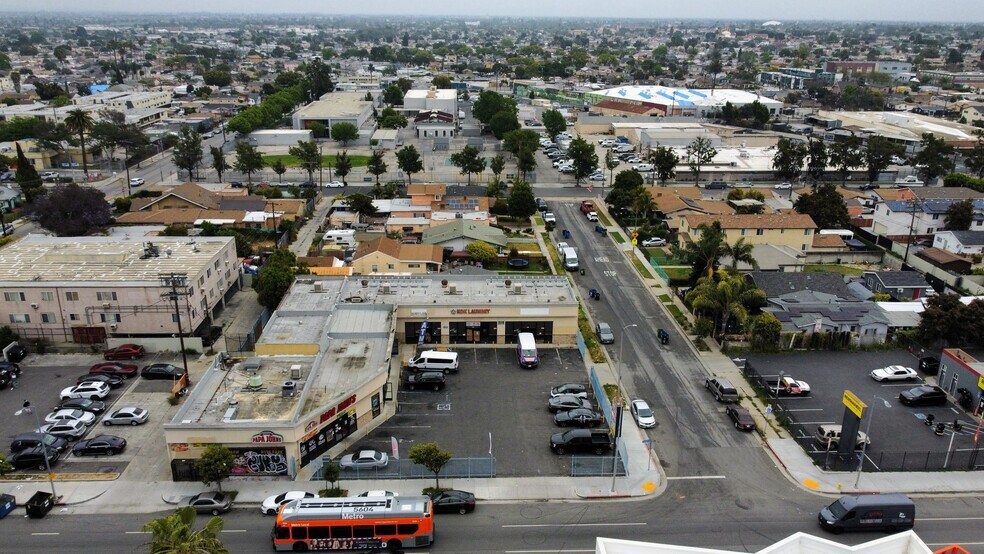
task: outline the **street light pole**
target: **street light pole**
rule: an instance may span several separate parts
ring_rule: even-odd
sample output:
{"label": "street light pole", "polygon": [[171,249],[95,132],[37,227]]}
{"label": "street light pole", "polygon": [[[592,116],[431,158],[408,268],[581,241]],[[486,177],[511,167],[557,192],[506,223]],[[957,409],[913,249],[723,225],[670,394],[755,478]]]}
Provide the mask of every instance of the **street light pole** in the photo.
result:
{"label": "street light pole", "polygon": [[[48,457],[48,447],[42,438],[41,442],[44,460],[52,493],[52,501],[53,503],[57,502],[57,494],[55,489],[54,478]],[[33,410],[30,401],[24,400],[22,409],[16,411],[14,416],[19,416],[28,413],[32,413],[35,417],[37,428],[41,428],[39,417],[37,412]]]}
{"label": "street light pole", "polygon": [[[866,447],[870,438],[870,430],[873,418],[874,407],[874,403],[871,404],[865,434],[865,439],[862,443],[862,447],[856,475],[856,479],[854,484],[855,490],[858,486],[863,467],[863,463],[866,451]],[[884,398],[877,396],[873,396],[874,399],[882,400],[886,408],[890,408],[891,404]]]}
{"label": "street light pole", "polygon": [[638,324],[628,324],[623,327],[623,335],[619,343],[619,356],[616,365],[617,391],[615,399],[617,404],[612,409],[612,416],[616,417],[615,426],[612,480],[610,493],[614,493],[615,489],[617,472],[618,452],[618,446],[621,433],[621,412],[615,411],[621,409],[622,402],[621,393],[621,382],[622,354],[625,341],[626,332],[629,328],[638,327]]}

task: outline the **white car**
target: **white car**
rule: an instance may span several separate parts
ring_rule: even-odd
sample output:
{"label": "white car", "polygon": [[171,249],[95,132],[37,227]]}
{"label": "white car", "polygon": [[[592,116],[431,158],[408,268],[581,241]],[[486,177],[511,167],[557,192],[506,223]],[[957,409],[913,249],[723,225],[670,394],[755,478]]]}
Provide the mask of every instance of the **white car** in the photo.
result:
{"label": "white car", "polygon": [[271,496],[265,499],[261,505],[261,513],[268,515],[276,515],[279,510],[280,506],[293,500],[305,498],[319,498],[319,495],[305,491],[290,491],[280,494]]}
{"label": "white car", "polygon": [[586,214],[587,220],[593,222],[597,222],[598,220],[597,212],[591,211]]}
{"label": "white car", "polygon": [[643,163],[644,164],[639,164],[632,167],[632,169],[638,172],[647,172],[655,170],[653,164]]}
{"label": "white car", "polygon": [[77,440],[85,434],[88,428],[81,420],[64,420],[59,422],[46,424],[35,430],[36,433],[50,434],[71,441]]}
{"label": "white car", "polygon": [[102,399],[109,395],[110,389],[109,385],[105,383],[97,381],[88,381],[62,390],[60,394],[62,400],[78,398],[93,399]]}
{"label": "white car", "polygon": [[664,246],[668,243],[665,239],[657,237],[652,237],[642,241],[642,246],[647,247],[657,247]]}
{"label": "white car", "polygon": [[603,147],[608,148],[613,147],[616,143],[614,139],[602,139],[599,141],[599,145]]}
{"label": "white car", "polygon": [[642,163],[643,159],[637,156],[630,156],[623,160],[627,163],[635,164]]}
{"label": "white car", "polygon": [[60,177],[60,174],[57,172],[53,172],[49,171],[47,172],[43,172],[40,176],[40,178],[44,180],[51,179],[56,179]]}
{"label": "white car", "polygon": [[897,165],[906,165],[906,160],[894,154],[891,158],[891,163]]}
{"label": "white car", "polygon": [[332,182],[325,183],[325,187],[330,188],[342,188],[345,186],[343,182],[339,181],[330,181]]}
{"label": "white car", "polygon": [[141,178],[131,178],[129,182],[131,187],[132,186],[140,186],[144,184],[145,184],[145,179]]}
{"label": "white car", "polygon": [[743,189],[752,188],[752,184],[745,182],[737,182],[730,185],[730,187],[734,189]]}
{"label": "white car", "polygon": [[630,410],[637,423],[640,428],[650,428],[655,427],[656,423],[655,417],[647,402],[640,399],[638,399],[631,402]]}
{"label": "white car", "polygon": [[400,495],[395,492],[383,490],[372,490],[361,493],[357,496],[362,497],[395,497]]}
{"label": "white car", "polygon": [[605,178],[604,174],[598,173],[592,173],[588,178],[589,180],[594,181],[603,181],[606,179]]}
{"label": "white car", "polygon": [[95,421],[95,416],[93,413],[81,410],[69,409],[63,409],[48,414],[43,420],[47,423],[56,423],[68,420],[78,420],[87,426],[92,425]]}
{"label": "white car", "polygon": [[569,244],[565,242],[560,242],[558,243],[557,244],[557,250],[561,252],[564,250],[562,249],[568,248]]}
{"label": "white car", "polygon": [[340,469],[359,469],[382,468],[388,466],[388,456],[384,453],[373,450],[363,450],[355,454],[349,454],[342,457],[339,462]]}
{"label": "white car", "polygon": [[544,223],[552,223],[556,224],[556,219],[555,215],[551,212],[546,212],[543,216]]}
{"label": "white car", "polygon": [[877,381],[906,381],[915,380],[920,377],[914,369],[898,365],[891,365],[884,368],[876,369],[870,372],[870,376]]}
{"label": "white car", "polygon": [[787,182],[782,182],[784,183],[775,184],[774,189],[779,190],[788,190],[792,188],[791,184]]}
{"label": "white car", "polygon": [[778,385],[779,387],[777,391],[779,395],[798,396],[808,396],[812,390],[806,381],[797,380],[790,376],[785,376],[780,379]]}
{"label": "white car", "polygon": [[136,407],[123,407],[105,416],[102,421],[104,425],[108,426],[113,425],[138,425],[146,422],[149,416],[149,412],[144,409]]}
{"label": "white car", "polygon": [[628,144],[619,144],[614,146],[613,150],[617,153],[625,153],[634,152],[635,148]]}

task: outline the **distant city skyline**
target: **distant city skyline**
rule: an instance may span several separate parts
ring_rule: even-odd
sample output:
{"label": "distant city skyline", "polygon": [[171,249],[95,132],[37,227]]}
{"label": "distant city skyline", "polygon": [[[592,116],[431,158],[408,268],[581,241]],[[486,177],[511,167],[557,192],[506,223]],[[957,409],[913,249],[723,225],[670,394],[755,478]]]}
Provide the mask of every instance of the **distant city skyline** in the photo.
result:
{"label": "distant city skyline", "polygon": [[796,2],[772,0],[704,0],[692,3],[667,3],[663,4],[623,3],[616,8],[588,0],[550,0],[535,2],[524,0],[499,0],[484,2],[461,0],[376,0],[370,3],[352,3],[336,9],[334,3],[305,0],[170,0],[145,3],[128,0],[6,0],[0,10],[4,12],[29,12],[33,14],[82,13],[137,13],[174,15],[182,13],[279,14],[432,16],[497,17],[584,17],[607,18],[768,20],[890,21],[913,22],[984,23],[984,0],[956,0],[943,4],[934,5],[923,0],[868,1],[846,0],[828,0],[821,2]]}

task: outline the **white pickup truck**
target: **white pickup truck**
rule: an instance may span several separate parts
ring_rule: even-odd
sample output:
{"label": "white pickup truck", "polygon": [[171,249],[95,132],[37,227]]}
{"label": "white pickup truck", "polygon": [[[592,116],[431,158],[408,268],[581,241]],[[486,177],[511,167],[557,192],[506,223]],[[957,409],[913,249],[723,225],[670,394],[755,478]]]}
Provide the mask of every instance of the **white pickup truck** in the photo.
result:
{"label": "white pickup truck", "polygon": [[903,178],[896,179],[895,183],[898,185],[909,186],[923,186],[924,182],[920,180],[916,175],[910,175]]}

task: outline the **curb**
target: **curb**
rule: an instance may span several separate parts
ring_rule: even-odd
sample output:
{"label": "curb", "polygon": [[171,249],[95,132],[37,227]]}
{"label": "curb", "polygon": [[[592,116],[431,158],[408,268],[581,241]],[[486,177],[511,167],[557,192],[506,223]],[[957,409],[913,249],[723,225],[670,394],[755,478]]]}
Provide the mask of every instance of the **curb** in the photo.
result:
{"label": "curb", "polygon": [[100,497],[108,491],[108,488],[91,497],[82,500],[70,502],[57,503],[54,505],[63,506],[70,506],[79,505],[96,499]]}

